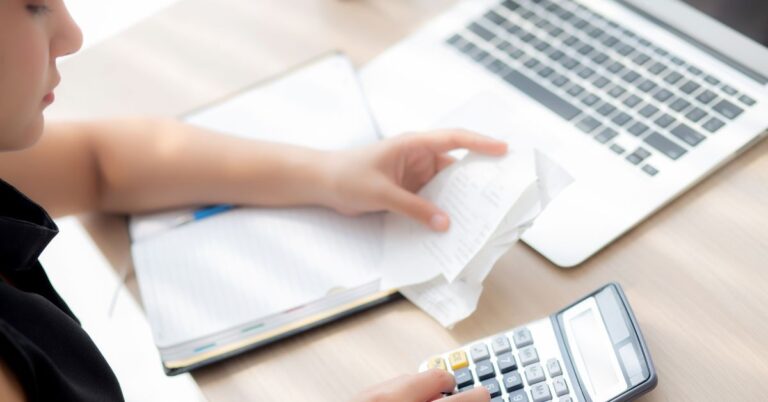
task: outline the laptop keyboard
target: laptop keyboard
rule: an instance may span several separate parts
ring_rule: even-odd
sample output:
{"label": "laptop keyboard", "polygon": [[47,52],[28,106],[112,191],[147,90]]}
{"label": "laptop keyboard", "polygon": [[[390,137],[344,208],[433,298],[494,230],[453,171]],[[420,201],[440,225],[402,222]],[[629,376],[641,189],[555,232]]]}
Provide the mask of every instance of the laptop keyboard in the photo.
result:
{"label": "laptop keyboard", "polygon": [[[671,160],[678,160],[754,105],[756,101],[732,86],[635,33],[571,0],[505,0],[447,40],[449,44],[575,126],[611,151],[650,176],[656,176],[660,170],[648,163],[653,155],[660,154]],[[623,136],[632,136],[640,139],[641,145],[633,149],[625,149],[616,141]]]}

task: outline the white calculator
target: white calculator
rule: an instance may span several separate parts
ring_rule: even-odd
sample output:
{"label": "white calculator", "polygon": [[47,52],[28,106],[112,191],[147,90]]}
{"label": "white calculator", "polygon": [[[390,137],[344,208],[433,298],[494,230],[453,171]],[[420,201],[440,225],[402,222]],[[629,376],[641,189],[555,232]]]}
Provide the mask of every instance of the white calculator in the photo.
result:
{"label": "white calculator", "polygon": [[458,349],[432,358],[422,363],[420,369],[441,368],[454,374],[457,386],[454,392],[460,392],[482,385],[490,392],[493,402],[584,402],[629,401],[653,389],[658,381],[648,350],[632,311],[619,284],[611,283],[549,317],[528,324],[466,345]]}

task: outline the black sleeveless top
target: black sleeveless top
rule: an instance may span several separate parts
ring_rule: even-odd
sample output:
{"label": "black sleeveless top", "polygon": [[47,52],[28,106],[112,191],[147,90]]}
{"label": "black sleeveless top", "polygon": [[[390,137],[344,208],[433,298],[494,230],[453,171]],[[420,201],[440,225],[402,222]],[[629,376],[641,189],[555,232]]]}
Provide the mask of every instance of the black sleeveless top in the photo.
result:
{"label": "black sleeveless top", "polygon": [[0,180],[0,358],[16,376],[29,402],[46,401],[124,401],[118,381],[98,349],[81,327],[77,319],[52,286],[38,260],[39,255],[58,232],[58,228],[44,210],[8,184]]}

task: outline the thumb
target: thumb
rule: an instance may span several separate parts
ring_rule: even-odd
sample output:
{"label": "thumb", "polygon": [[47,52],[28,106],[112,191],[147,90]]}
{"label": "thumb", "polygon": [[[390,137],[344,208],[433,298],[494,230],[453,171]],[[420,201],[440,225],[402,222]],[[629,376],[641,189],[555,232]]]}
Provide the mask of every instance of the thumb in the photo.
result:
{"label": "thumb", "polygon": [[397,186],[392,185],[386,192],[383,200],[385,209],[392,211],[411,218],[418,221],[436,231],[444,232],[448,230],[450,223],[449,217],[435,205],[417,195]]}

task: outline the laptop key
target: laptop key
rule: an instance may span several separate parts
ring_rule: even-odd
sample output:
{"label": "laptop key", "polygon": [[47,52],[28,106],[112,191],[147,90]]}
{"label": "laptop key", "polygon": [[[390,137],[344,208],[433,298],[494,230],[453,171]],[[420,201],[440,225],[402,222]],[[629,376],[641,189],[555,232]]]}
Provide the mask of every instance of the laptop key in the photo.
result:
{"label": "laptop key", "polygon": [[581,113],[581,110],[561,98],[557,95],[516,71],[512,71],[504,76],[504,80],[526,94],[564,119],[569,121]]}
{"label": "laptop key", "polygon": [[722,89],[723,91],[724,92],[729,95],[735,95],[739,92],[736,89],[728,85],[723,85]]}
{"label": "laptop key", "polygon": [[690,102],[686,101],[686,100],[681,98],[677,98],[675,101],[670,104],[670,108],[676,112],[680,112],[690,106]]}
{"label": "laptop key", "polygon": [[628,83],[632,83],[634,82],[641,77],[637,72],[633,71],[630,71],[625,74],[622,77],[623,80]]}
{"label": "laptop key", "polygon": [[593,94],[589,94],[582,98],[582,103],[588,106],[592,106],[596,104],[600,99],[600,98]]}
{"label": "laptop key", "polygon": [[647,164],[642,167],[643,172],[644,172],[651,176],[655,176],[658,172],[658,170],[652,166],[648,164]]}
{"label": "laptop key", "polygon": [[470,32],[471,31],[486,41],[491,41],[496,35],[484,27],[478,24],[473,22],[469,27]]}
{"label": "laptop key", "polygon": [[608,71],[612,72],[613,73],[617,73],[624,69],[625,67],[622,63],[618,62],[614,62],[614,63],[607,67]]}
{"label": "laptop key", "polygon": [[717,98],[717,94],[714,92],[710,90],[704,90],[703,92],[699,94],[696,98],[697,100],[705,105],[709,104],[710,103],[715,99]]}
{"label": "laptop key", "polygon": [[756,101],[748,96],[746,95],[741,95],[738,100],[745,105],[750,106],[751,106],[755,105]]}
{"label": "laptop key", "polygon": [[641,135],[648,130],[648,126],[640,122],[637,122],[631,126],[628,130],[631,134],[635,136],[639,136]]}
{"label": "laptop key", "polygon": [[626,91],[625,89],[619,86],[613,86],[608,92],[609,95],[614,98],[617,98],[624,94]]}
{"label": "laptop key", "polygon": [[579,53],[583,55],[586,55],[590,53],[594,50],[594,47],[590,45],[582,45],[578,50]]}
{"label": "laptop key", "polygon": [[694,66],[689,66],[687,69],[687,71],[696,76],[701,75],[703,71]]}
{"label": "laptop key", "polygon": [[525,67],[532,69],[538,65],[540,64],[539,60],[535,58],[530,58],[529,60],[524,63]]}
{"label": "laptop key", "polygon": [[611,81],[604,77],[598,75],[598,79],[597,77],[592,83],[595,87],[602,89],[603,88],[610,83],[610,82]]}
{"label": "laptop key", "polygon": [[542,77],[546,78],[550,76],[554,73],[554,70],[552,68],[548,67],[544,67],[538,71],[538,75]]}
{"label": "laptop key", "polygon": [[658,62],[656,62],[648,68],[648,70],[651,74],[658,75],[667,69],[666,65],[662,63]]}
{"label": "laptop key", "polygon": [[507,19],[496,12],[492,10],[487,12],[484,16],[486,19],[492,22],[497,25],[500,25],[507,21]]}
{"label": "laptop key", "polygon": [[659,127],[664,128],[668,127],[676,121],[677,120],[670,115],[665,113],[659,117],[653,122],[659,126]]}
{"label": "laptop key", "polygon": [[697,83],[691,80],[690,80],[683,84],[680,88],[681,91],[687,94],[691,94],[699,88],[700,88],[700,84]]}
{"label": "laptop key", "polygon": [[626,56],[632,53],[635,49],[635,48],[627,44],[624,44],[617,49],[617,52],[623,56]]}
{"label": "laptop key", "polygon": [[573,70],[575,68],[580,65],[580,63],[574,59],[569,57],[564,57],[560,62],[563,67],[569,70]]}
{"label": "laptop key", "polygon": [[727,100],[722,100],[714,106],[713,105],[713,109],[725,117],[732,120],[739,116],[743,111],[743,109]]}
{"label": "laptop key", "polygon": [[675,84],[683,78],[683,75],[675,71],[671,71],[664,79],[664,81],[670,84]]}
{"label": "laptop key", "polygon": [[725,124],[724,122],[715,117],[711,117],[703,126],[703,128],[711,133],[714,133],[724,126]]}
{"label": "laptop key", "polygon": [[609,141],[618,135],[618,133],[616,130],[609,128],[604,128],[601,132],[594,137],[595,140],[603,144]]}
{"label": "laptop key", "polygon": [[594,75],[595,71],[592,69],[588,67],[584,67],[578,72],[578,76],[582,78],[586,79]]}
{"label": "laptop key", "polygon": [[642,101],[642,99],[636,95],[632,94],[623,101],[624,105],[629,106],[627,107],[633,108]]}
{"label": "laptop key", "polygon": [[549,58],[552,60],[557,61],[563,58],[565,54],[561,51],[559,50],[555,50],[549,54]]}
{"label": "laptop key", "polygon": [[567,92],[568,94],[573,96],[577,96],[584,91],[584,88],[581,86],[576,84],[569,88]]}
{"label": "laptop key", "polygon": [[604,116],[608,116],[616,110],[616,107],[609,103],[603,103],[597,110],[598,113]]}
{"label": "laptop key", "polygon": [[[617,144],[612,144],[610,147],[611,150],[617,154],[623,154],[625,151],[625,149],[619,145]],[[550,375],[552,375],[551,372]]]}
{"label": "laptop key", "polygon": [[562,87],[566,85],[570,81],[567,77],[560,75],[556,75],[552,80],[553,84],[558,87]]}
{"label": "laptop key", "polygon": [[624,112],[619,112],[619,113],[615,115],[611,121],[615,124],[620,127],[622,127],[628,123],[632,120],[630,115]]}
{"label": "laptop key", "polygon": [[592,57],[592,61],[596,63],[597,64],[602,64],[609,60],[609,56],[604,53],[600,52],[598,52]]}
{"label": "laptop key", "polygon": [[672,97],[672,92],[666,89],[661,89],[655,94],[654,95],[654,99],[655,99],[661,102],[664,102]]}
{"label": "laptop key", "polygon": [[685,115],[686,118],[695,123],[700,121],[702,119],[707,116],[707,112],[697,107],[695,107]]}
{"label": "laptop key", "polygon": [[649,92],[658,86],[657,85],[656,83],[648,79],[646,79],[639,84],[637,85],[638,89],[644,92]]}
{"label": "laptop key", "polygon": [[707,75],[704,79],[706,82],[712,85],[718,85],[720,82],[720,80],[710,75]]}
{"label": "laptop key", "polygon": [[656,107],[650,104],[648,104],[644,106],[644,107],[640,109],[639,113],[644,117],[649,118],[659,111],[659,108]]}
{"label": "laptop key", "polygon": [[685,149],[655,131],[651,134],[644,138],[644,142],[673,160],[676,160],[686,153]]}
{"label": "laptop key", "polygon": [[705,137],[690,127],[684,124],[681,124],[670,131],[676,137],[680,139],[690,145],[695,146],[705,139]]}
{"label": "laptop key", "polygon": [[632,60],[636,65],[641,66],[643,65],[650,60],[649,56],[643,53],[638,53]]}

